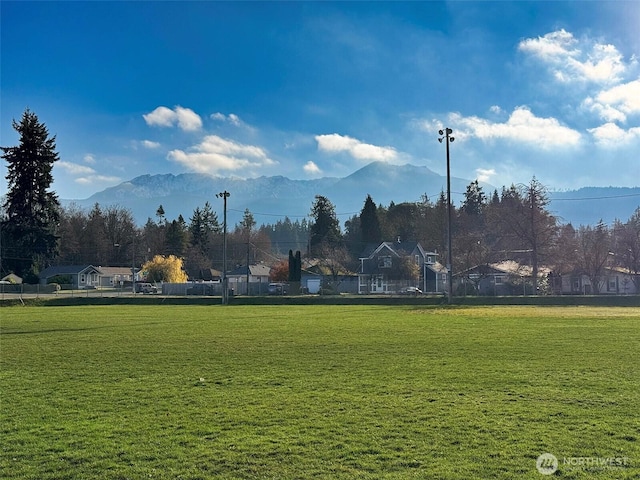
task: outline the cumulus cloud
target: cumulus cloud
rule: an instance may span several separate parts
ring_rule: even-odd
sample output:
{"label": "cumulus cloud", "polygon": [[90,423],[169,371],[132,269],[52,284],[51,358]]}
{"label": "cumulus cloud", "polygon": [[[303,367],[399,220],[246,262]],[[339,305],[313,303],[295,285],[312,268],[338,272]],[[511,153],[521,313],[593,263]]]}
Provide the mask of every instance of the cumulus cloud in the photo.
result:
{"label": "cumulus cloud", "polygon": [[563,29],[535,38],[523,39],[518,46],[519,50],[536,58],[547,64],[556,79],[561,82],[588,81],[603,84],[609,84],[619,82],[628,67],[625,63],[622,55],[614,45],[600,43],[587,38],[579,40],[571,33]]}
{"label": "cumulus cloud", "polygon": [[319,150],[334,153],[346,152],[355,159],[362,161],[372,160],[383,161],[391,161],[397,159],[398,155],[397,151],[391,147],[382,147],[364,143],[348,136],[344,136],[337,134],[331,134],[327,135],[319,135],[315,137]]}
{"label": "cumulus cloud", "polygon": [[202,126],[202,121],[199,115],[190,109],[179,106],[175,106],[173,110],[163,106],[160,106],[151,112],[143,115],[144,119],[148,126],[168,127],[177,126],[184,131],[198,131]]}
{"label": "cumulus cloud", "polygon": [[312,161],[309,161],[303,166],[303,170],[308,174],[312,175],[316,175],[321,173],[321,169]]}
{"label": "cumulus cloud", "polygon": [[478,181],[483,182],[489,182],[491,178],[492,177],[496,175],[496,173],[495,169],[489,169],[477,168],[476,171],[476,177]]}
{"label": "cumulus cloud", "polygon": [[611,122],[610,122],[587,131],[592,134],[595,141],[598,145],[610,148],[618,147],[627,145],[635,140],[640,140],[640,127],[634,127],[626,130]]}
{"label": "cumulus cloud", "polygon": [[626,123],[628,116],[635,115],[640,113],[640,80],[635,80],[630,82],[612,87],[601,91],[593,97],[587,97],[583,102],[582,106],[588,110],[594,112],[602,119],[608,122],[615,122]]}
{"label": "cumulus cloud", "polygon": [[277,162],[270,159],[266,151],[260,147],[250,145],[246,145],[214,135],[210,135],[205,137],[201,143],[186,151],[176,149],[169,152],[168,158],[183,165],[190,170],[201,173],[215,173],[223,170],[232,171],[247,168],[257,168],[272,165]]}
{"label": "cumulus cloud", "polygon": [[450,119],[450,125],[457,125],[463,137],[475,137],[484,141],[499,139],[504,139],[528,144],[545,149],[567,146],[574,146],[580,143],[581,137],[580,133],[561,124],[557,119],[536,117],[527,107],[521,106],[514,109],[506,122],[502,123],[493,122],[476,116],[464,117],[459,114],[451,114]]}
{"label": "cumulus cloud", "polygon": [[223,122],[227,122],[235,126],[241,126],[243,123],[237,115],[232,113],[228,115],[218,112],[211,115],[210,118],[219,121]]}
{"label": "cumulus cloud", "polygon": [[628,115],[640,113],[640,79],[624,84],[618,85],[607,90],[602,91],[597,95],[596,100],[603,104],[616,106],[621,111]]}

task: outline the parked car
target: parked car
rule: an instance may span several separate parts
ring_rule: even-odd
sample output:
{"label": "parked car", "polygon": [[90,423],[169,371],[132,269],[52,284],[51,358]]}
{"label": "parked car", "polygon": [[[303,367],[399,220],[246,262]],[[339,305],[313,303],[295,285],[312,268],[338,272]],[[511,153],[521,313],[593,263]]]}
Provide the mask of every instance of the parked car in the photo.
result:
{"label": "parked car", "polygon": [[416,287],[408,286],[409,287],[404,287],[400,290],[399,294],[404,295],[419,295],[423,293],[420,289]]}
{"label": "parked car", "polygon": [[152,283],[136,283],[136,293],[150,294],[154,294],[158,292],[158,290],[156,286],[151,284]]}
{"label": "parked car", "polygon": [[288,291],[289,285],[285,283],[270,283],[268,286],[268,294],[271,295],[284,295],[288,294]]}

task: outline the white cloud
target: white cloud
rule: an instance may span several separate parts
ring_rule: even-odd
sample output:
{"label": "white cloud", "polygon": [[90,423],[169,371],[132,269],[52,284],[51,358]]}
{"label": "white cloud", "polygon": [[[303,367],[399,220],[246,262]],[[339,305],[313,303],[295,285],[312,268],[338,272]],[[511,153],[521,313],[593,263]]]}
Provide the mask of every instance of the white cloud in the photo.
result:
{"label": "white cloud", "polygon": [[582,106],[588,110],[596,114],[600,118],[608,122],[617,121],[622,123],[626,122],[626,117],[625,113],[609,105],[598,102],[590,97],[588,97],[583,101]]}
{"label": "white cloud", "polygon": [[618,85],[607,90],[602,91],[597,95],[596,99],[599,103],[607,105],[614,105],[621,111],[628,115],[640,113],[640,79],[624,84]]}
{"label": "white cloud", "polygon": [[178,149],[170,151],[168,155],[169,159],[181,164],[192,171],[203,173],[215,173],[221,170],[231,171],[246,168],[257,168],[272,165],[277,163],[269,158],[267,152],[259,146],[246,145],[214,135],[210,135],[205,137],[201,143],[195,146],[187,152]]}
{"label": "white cloud", "polygon": [[460,130],[459,136],[465,137],[470,136],[486,141],[497,139],[505,139],[525,143],[545,149],[567,146],[574,146],[580,143],[581,137],[580,133],[561,124],[557,119],[536,117],[527,107],[521,106],[514,109],[506,123],[496,123],[476,116],[464,117],[459,114],[451,114],[449,124],[453,127],[457,125]]}
{"label": "white cloud", "polygon": [[613,123],[610,122],[598,127],[588,130],[593,136],[597,144],[609,148],[613,148],[617,146],[624,146],[635,140],[640,140],[640,127],[636,127],[625,130]]}
{"label": "white cloud", "polygon": [[571,33],[563,29],[547,34],[541,37],[522,40],[518,46],[520,50],[537,58],[548,65],[554,76],[559,82],[588,81],[603,84],[609,84],[619,82],[627,68],[622,56],[615,46],[598,42],[587,38],[578,40]]}
{"label": "white cloud", "polygon": [[90,176],[80,177],[76,179],[75,178],[75,182],[83,185],[98,184],[102,184],[106,183],[111,184],[121,182],[121,177],[102,175],[88,175]]}
{"label": "white cloud", "polygon": [[235,126],[241,126],[243,123],[237,115],[232,113],[228,115],[228,116],[220,112],[216,112],[209,117],[213,119],[222,122],[228,122]]}
{"label": "white cloud", "polygon": [[[95,173],[95,170],[92,168],[87,166],[65,161],[59,161],[55,164],[62,168],[67,172],[72,175],[86,175]],[[85,159],[86,162],[86,156]]]}
{"label": "white cloud", "polygon": [[164,106],[160,106],[151,112],[143,115],[146,123],[150,126],[155,126],[172,127],[176,119],[176,115],[174,111]]}
{"label": "white cloud", "polygon": [[320,168],[312,161],[308,161],[303,167],[303,169],[307,174],[316,175],[322,173]]}
{"label": "white cloud", "polygon": [[151,112],[143,115],[143,117],[148,126],[171,127],[175,125],[185,131],[198,131],[202,126],[202,121],[199,115],[190,109],[179,106],[177,106],[172,110],[164,106],[160,106]]}
{"label": "white cloud", "polygon": [[582,106],[588,110],[597,114],[599,117],[607,122],[615,122],[626,123],[628,115],[634,115],[640,113],[640,80],[635,80],[627,83],[618,85],[598,93],[595,97],[587,97],[583,102]]}
{"label": "white cloud", "polygon": [[202,126],[202,121],[199,115],[198,115],[193,111],[187,108],[176,106],[175,111],[178,125],[182,130],[187,131],[195,131],[199,130]]}
{"label": "white cloud", "polygon": [[90,164],[94,164],[97,162],[92,154],[86,154],[83,158],[84,162]]}
{"label": "white cloud", "polygon": [[143,147],[144,147],[148,149],[156,149],[160,147],[162,145],[158,142],[147,140],[143,140],[141,143]]}
{"label": "white cloud", "polygon": [[[76,176],[73,182],[85,185],[105,183],[115,183],[121,181],[120,177],[102,175],[98,174],[95,169],[88,166],[70,162],[62,161],[56,162],[56,166],[63,168],[69,175]],[[87,156],[85,156],[85,161],[87,161]],[[89,155],[92,159],[94,157]]]}
{"label": "white cloud", "polygon": [[489,182],[491,178],[492,177],[496,175],[496,173],[495,169],[489,169],[477,168],[476,171],[476,177],[478,181],[483,182]]}
{"label": "white cloud", "polygon": [[363,161],[371,160],[386,161],[391,161],[397,159],[398,155],[397,151],[391,147],[381,147],[369,144],[363,143],[356,139],[350,137],[337,134],[330,134],[328,135],[319,135],[315,137],[318,144],[318,149],[322,151],[333,153],[346,152],[354,158]]}

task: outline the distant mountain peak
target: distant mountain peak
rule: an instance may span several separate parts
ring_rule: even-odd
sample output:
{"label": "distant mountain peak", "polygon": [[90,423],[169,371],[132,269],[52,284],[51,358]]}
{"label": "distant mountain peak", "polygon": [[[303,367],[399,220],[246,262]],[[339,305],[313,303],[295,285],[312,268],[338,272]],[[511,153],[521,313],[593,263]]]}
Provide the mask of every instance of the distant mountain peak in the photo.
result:
{"label": "distant mountain peak", "polygon": [[[63,200],[63,204],[74,203],[89,210],[96,202],[103,206],[114,205],[129,209],[139,224],[144,224],[148,218],[153,218],[159,205],[163,205],[167,219],[173,219],[181,215],[186,219],[190,218],[195,208],[209,202],[221,217],[222,202],[215,198],[215,193],[226,190],[232,193],[228,201],[230,225],[240,220],[243,211],[247,208],[253,213],[258,223],[272,223],[285,216],[300,218],[308,217],[315,195],[324,195],[335,205],[337,212],[352,215],[360,212],[368,194],[376,204],[387,205],[391,203],[418,202],[425,196],[435,202],[441,192],[446,190],[446,176],[435,173],[427,167],[409,164],[399,165],[376,161],[366,165],[344,178],[325,177],[317,179],[294,180],[281,175],[251,178],[223,177],[194,173],[141,175],[95,194],[84,200]],[[616,187],[604,188],[586,187],[577,191],[552,192],[550,210],[565,223],[595,225],[601,217],[609,223],[616,219],[627,220],[640,203],[640,188],[613,191]],[[451,177],[452,201],[457,207],[463,199],[463,193],[472,180]],[[480,182],[488,197],[496,187]],[[617,198],[604,201],[586,200],[612,196]],[[583,201],[562,201],[581,197]],[[339,220],[344,221],[349,218],[341,216]]]}

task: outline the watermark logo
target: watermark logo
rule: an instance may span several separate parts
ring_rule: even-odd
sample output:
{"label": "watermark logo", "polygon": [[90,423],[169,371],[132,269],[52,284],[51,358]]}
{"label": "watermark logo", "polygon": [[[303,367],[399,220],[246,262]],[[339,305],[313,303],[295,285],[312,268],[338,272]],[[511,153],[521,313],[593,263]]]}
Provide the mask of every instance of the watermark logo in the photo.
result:
{"label": "watermark logo", "polygon": [[555,473],[558,468],[558,459],[553,454],[549,453],[543,453],[537,458],[536,463],[536,467],[539,473],[543,475],[551,475]]}
{"label": "watermark logo", "polygon": [[559,466],[569,469],[576,468],[586,469],[591,471],[598,470],[605,470],[621,468],[625,468],[630,466],[630,461],[628,457],[563,457],[561,461],[554,455],[550,453],[543,453],[536,459],[536,468],[541,475],[552,475],[558,470]]}

